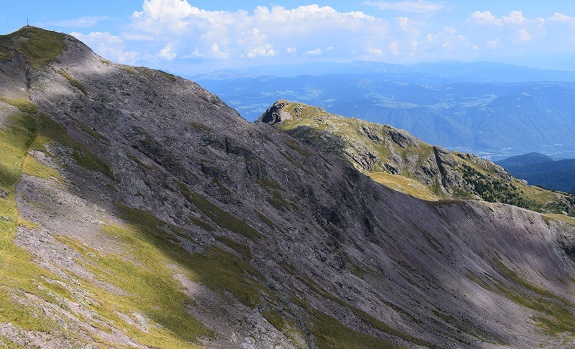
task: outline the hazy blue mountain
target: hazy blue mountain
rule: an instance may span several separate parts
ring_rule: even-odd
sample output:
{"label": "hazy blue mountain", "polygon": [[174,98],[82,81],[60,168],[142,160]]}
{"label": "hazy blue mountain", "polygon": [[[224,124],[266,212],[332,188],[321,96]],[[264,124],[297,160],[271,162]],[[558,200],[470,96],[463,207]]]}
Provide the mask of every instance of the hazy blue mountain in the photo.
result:
{"label": "hazy blue mountain", "polygon": [[500,166],[505,167],[509,167],[528,166],[540,164],[547,164],[555,161],[551,156],[535,152],[511,157],[501,160],[497,162]]}
{"label": "hazy blue mountain", "polygon": [[[351,74],[377,74],[410,75],[430,78],[435,80],[441,78],[446,80],[476,82],[486,81],[503,82],[550,81],[575,81],[575,71],[550,70],[538,69],[501,63],[489,62],[468,62],[448,61],[428,63],[421,63],[410,65],[404,65],[366,61],[356,61],[351,63],[335,63],[323,62],[289,65],[269,65],[250,67],[245,67],[234,70],[223,70],[225,77],[231,73],[236,77],[252,77],[262,75],[270,75],[278,77],[290,77],[306,75]],[[213,79],[213,73],[191,77],[195,80]]]}
{"label": "hazy blue mountain", "polygon": [[497,164],[505,168],[511,174],[515,177],[527,180],[532,185],[536,185],[550,189],[573,193],[575,193],[575,159],[554,160],[549,156],[537,153],[523,154],[525,155],[516,156],[499,161]]}
{"label": "hazy blue mountain", "polygon": [[[268,75],[226,78],[230,73],[195,78],[201,85],[216,93],[227,103],[238,110],[243,117],[251,121],[257,119],[275,100],[286,99],[316,105],[334,113],[390,125],[406,130],[422,140],[432,144],[441,144],[451,149],[474,152],[495,160],[518,154],[533,152],[555,153],[575,151],[575,82],[549,80],[571,80],[574,73],[566,72],[561,76],[559,72],[537,70],[498,64],[470,64],[452,63],[421,65],[407,67],[366,63],[346,66],[349,70],[342,69],[342,74],[305,75],[294,77],[279,77]],[[375,71],[371,74],[356,73],[362,69]],[[528,81],[529,77],[548,81]],[[379,72],[385,68],[389,72]]]}

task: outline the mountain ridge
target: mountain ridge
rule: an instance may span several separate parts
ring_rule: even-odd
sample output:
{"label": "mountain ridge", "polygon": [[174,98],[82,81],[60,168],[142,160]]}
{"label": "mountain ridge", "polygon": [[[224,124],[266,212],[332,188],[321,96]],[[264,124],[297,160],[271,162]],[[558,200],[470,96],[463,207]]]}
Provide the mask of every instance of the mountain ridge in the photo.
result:
{"label": "mountain ridge", "polygon": [[256,122],[268,123],[313,146],[320,150],[348,160],[354,167],[381,183],[420,198],[429,200],[450,199],[477,199],[511,204],[545,213],[562,213],[575,214],[575,196],[564,193],[559,193],[528,186],[523,182],[512,177],[500,166],[473,154],[449,151],[441,147],[429,145],[406,132],[387,125],[376,124],[353,118],[346,118],[306,104],[280,100],[268,109]]}
{"label": "mountain ridge", "polygon": [[[238,113],[195,83],[160,71],[116,64],[101,58],[73,37],[27,27],[1,39],[3,57],[0,61],[0,217],[0,289],[0,344],[26,348],[131,347],[156,348],[422,348],[514,348],[554,347],[573,343],[575,316],[575,263],[569,258],[575,250],[575,231],[568,218],[540,214],[512,206],[470,201],[426,202],[376,184],[345,161],[320,151],[266,124],[252,124],[240,118]],[[53,36],[67,47],[57,55],[36,57],[10,48],[23,42],[33,50],[44,35]]]}

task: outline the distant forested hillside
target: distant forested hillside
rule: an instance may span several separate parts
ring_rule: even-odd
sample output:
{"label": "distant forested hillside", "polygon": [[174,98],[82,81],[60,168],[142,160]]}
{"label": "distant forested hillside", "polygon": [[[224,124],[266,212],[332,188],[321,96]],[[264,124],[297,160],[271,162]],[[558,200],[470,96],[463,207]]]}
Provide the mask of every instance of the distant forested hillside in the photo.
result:
{"label": "distant forested hillside", "polygon": [[516,156],[502,160],[496,163],[504,168],[515,177],[527,180],[532,185],[537,185],[549,189],[557,190],[566,192],[575,193],[575,159],[555,160],[548,156],[537,153],[530,153],[524,155]]}

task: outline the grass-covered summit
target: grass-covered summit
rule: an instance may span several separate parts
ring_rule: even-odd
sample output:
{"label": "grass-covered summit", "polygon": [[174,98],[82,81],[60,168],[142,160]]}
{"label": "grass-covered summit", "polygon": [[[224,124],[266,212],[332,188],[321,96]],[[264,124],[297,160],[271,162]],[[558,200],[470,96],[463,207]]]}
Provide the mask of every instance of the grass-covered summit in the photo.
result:
{"label": "grass-covered summit", "polygon": [[67,48],[64,42],[65,35],[57,32],[44,30],[36,27],[26,26],[11,34],[0,36],[0,61],[10,61],[14,59],[14,52],[23,56],[28,64],[35,69],[39,69],[48,63],[55,61]]}
{"label": "grass-covered summit", "polygon": [[387,125],[378,124],[332,114],[320,108],[298,103],[283,100],[276,102],[257,121],[270,124],[285,131],[294,137],[321,150],[347,159],[356,168],[376,181],[392,188],[426,200],[457,199],[473,199],[510,204],[545,213],[560,213],[575,214],[575,196],[531,186],[514,178],[499,166],[489,161],[472,154],[450,151],[438,146],[433,146],[418,139],[407,132]]}

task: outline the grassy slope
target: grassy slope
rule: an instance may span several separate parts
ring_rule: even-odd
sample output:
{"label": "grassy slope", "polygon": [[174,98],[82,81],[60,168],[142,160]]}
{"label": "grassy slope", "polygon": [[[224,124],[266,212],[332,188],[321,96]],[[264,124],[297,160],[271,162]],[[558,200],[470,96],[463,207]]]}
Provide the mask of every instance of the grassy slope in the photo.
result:
{"label": "grassy slope", "polygon": [[[83,154],[91,154],[69,138],[64,130],[40,115],[25,111],[35,109],[23,102],[4,99],[8,103],[19,106],[20,112],[11,115],[8,126],[0,131],[0,254],[0,287],[3,291],[0,297],[0,322],[10,323],[25,331],[40,332],[56,336],[65,336],[70,342],[83,343],[87,339],[65,328],[60,321],[42,311],[41,303],[28,301],[30,295],[68,311],[68,303],[79,301],[72,291],[73,285],[34,263],[31,256],[12,242],[17,227],[21,225],[31,229],[39,228],[33,223],[22,220],[17,213],[15,187],[22,173],[52,180],[65,180],[59,172],[30,157],[29,150],[46,151],[45,145],[56,142]],[[181,286],[174,280],[167,266],[170,261],[152,246],[144,244],[148,235],[159,234],[160,230],[154,225],[144,228],[141,224],[122,226],[105,226],[103,232],[131,239],[127,249],[147,258],[136,263],[129,262],[116,255],[103,256],[78,242],[63,238],[59,239],[83,256],[83,261],[78,261],[94,273],[98,279],[108,281],[127,292],[128,296],[116,294],[89,280],[81,280],[82,290],[87,291],[91,298],[99,300],[87,306],[101,320],[77,318],[107,331],[113,326],[131,335],[142,343],[165,348],[193,348],[197,337],[211,335],[202,325],[185,311],[185,304],[190,301],[181,291]],[[161,326],[154,326],[147,332],[140,330],[119,317],[118,312],[126,314],[141,313]],[[95,156],[89,155],[80,165],[106,173],[110,170],[101,166]],[[1,345],[18,347],[4,338],[0,337]],[[139,221],[150,222],[149,217],[140,214]],[[95,337],[93,341],[108,346],[101,338]],[[124,212],[129,221],[135,215]]]}
{"label": "grassy slope", "polygon": [[[384,164],[393,164],[392,155],[405,160],[416,158],[418,166],[427,162],[435,160],[432,146],[420,141],[413,143],[408,141],[406,145],[400,146],[390,139],[401,132],[388,126],[375,124],[352,118],[346,118],[329,113],[320,108],[286,101],[279,101],[286,106],[281,110],[290,114],[292,118],[284,119],[277,126],[294,136],[320,147],[325,151],[348,159],[357,168],[379,183],[421,199],[433,201],[443,199],[469,199],[477,195],[486,201],[506,203],[545,213],[565,213],[575,216],[575,197],[527,185],[514,179],[510,181],[503,179],[494,169],[493,165],[462,153],[452,152],[451,157],[455,163],[451,170],[456,172],[462,177],[465,184],[473,193],[461,188],[452,188],[454,194],[446,197],[445,193],[438,188],[439,184],[437,180],[430,176],[427,184],[418,179],[414,173],[405,168],[400,173],[392,174]],[[360,151],[375,155],[381,160],[370,170],[361,167],[357,161]],[[370,136],[380,139],[370,139],[364,130],[370,130]]]}

